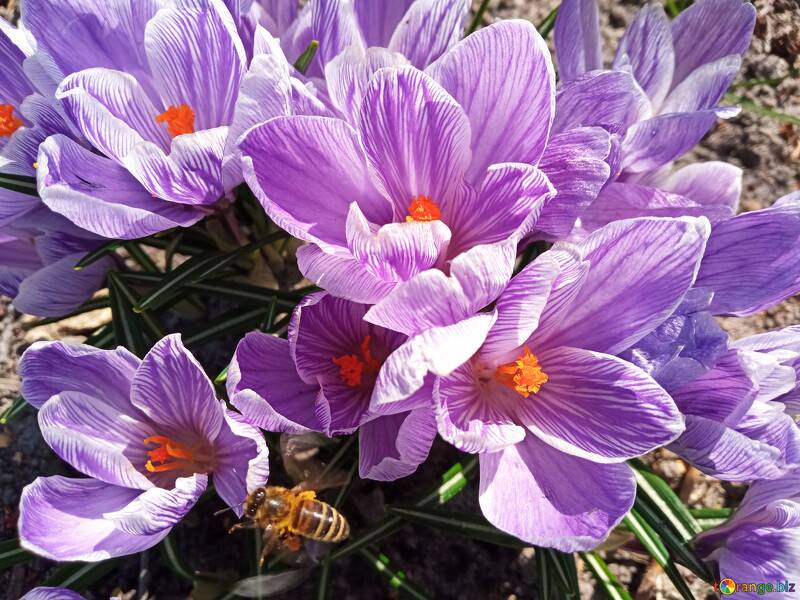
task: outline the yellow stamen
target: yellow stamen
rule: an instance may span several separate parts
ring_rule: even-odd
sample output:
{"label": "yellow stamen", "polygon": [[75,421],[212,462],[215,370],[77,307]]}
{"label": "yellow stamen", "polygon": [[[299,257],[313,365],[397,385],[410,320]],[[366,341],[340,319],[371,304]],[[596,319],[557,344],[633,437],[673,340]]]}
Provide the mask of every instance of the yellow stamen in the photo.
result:
{"label": "yellow stamen", "polygon": [[498,366],[495,373],[496,381],[511,388],[524,397],[528,397],[530,393],[538,393],[540,389],[548,380],[548,376],[542,369],[537,357],[525,346],[522,354],[513,362]]}
{"label": "yellow stamen", "polygon": [[419,221],[420,222],[427,222],[441,219],[441,213],[437,204],[428,196],[421,195],[413,198],[408,208],[409,214],[406,218],[407,222]]}
{"label": "yellow stamen", "polygon": [[9,137],[18,129],[23,125],[23,121],[15,116],[13,113],[13,106],[9,104],[0,104],[0,136],[5,137]]}
{"label": "yellow stamen", "polygon": [[176,137],[180,135],[193,133],[195,131],[194,127],[195,115],[194,111],[186,104],[182,104],[178,106],[169,106],[167,110],[155,117],[156,122],[161,123],[166,123],[168,131],[171,137]]}

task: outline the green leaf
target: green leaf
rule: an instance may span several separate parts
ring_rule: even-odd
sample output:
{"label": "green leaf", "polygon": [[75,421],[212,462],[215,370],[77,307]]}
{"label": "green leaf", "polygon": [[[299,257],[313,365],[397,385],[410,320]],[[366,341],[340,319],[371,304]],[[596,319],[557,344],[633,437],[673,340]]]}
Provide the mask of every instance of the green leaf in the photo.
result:
{"label": "green leaf", "polygon": [[537,27],[537,30],[541,36],[545,39],[547,38],[554,27],[559,6],[558,6],[553,9],[550,12],[542,21]]}
{"label": "green leaf", "polygon": [[231,335],[243,333],[256,328],[261,322],[264,312],[264,308],[257,308],[249,311],[243,312],[236,310],[227,313],[218,320],[209,326],[204,326],[205,328],[192,334],[187,335],[184,339],[184,343],[188,346],[204,344],[215,339]]}
{"label": "green leaf", "polygon": [[7,569],[16,564],[29,561],[36,556],[20,547],[19,543],[19,539],[15,538],[6,540],[0,541],[0,571]]}
{"label": "green leaf", "polygon": [[137,243],[132,241],[126,241],[123,245],[133,260],[141,266],[144,271],[151,272],[161,272],[148,254],[142,250],[141,246]]}
{"label": "green leaf", "polygon": [[536,548],[536,563],[536,583],[538,596],[540,600],[549,600],[553,594],[555,588],[555,584],[553,574],[550,569],[547,557],[544,552],[540,552],[541,548]]}
{"label": "green leaf", "polygon": [[111,253],[112,253],[124,243],[120,240],[111,240],[85,255],[72,269],[79,270],[93,263]]}
{"label": "green leaf", "polygon": [[79,592],[83,591],[109,573],[122,562],[121,557],[100,562],[90,563],[72,563],[66,564],[60,567],[49,577],[44,580],[41,585],[44,587],[65,587]]}
{"label": "green leaf", "polygon": [[[139,312],[138,317],[150,331],[155,341],[157,341],[164,337],[166,334],[162,326],[151,312],[147,310],[143,310]],[[117,273],[109,273],[109,281],[113,278],[115,287],[119,293],[123,295],[127,303],[132,307],[135,307],[140,298],[120,279]]]}
{"label": "green leaf", "polygon": [[164,538],[158,547],[162,556],[169,567],[175,574],[184,579],[194,582],[196,574],[183,560],[175,543],[174,536],[174,531]]}
{"label": "green leaf", "polygon": [[109,348],[115,339],[114,329],[112,324],[106,324],[97,329],[88,337],[84,343],[87,345],[91,345],[100,348]]}
{"label": "green leaf", "polygon": [[692,516],[698,519],[727,519],[733,514],[734,510],[731,508],[701,508],[697,509],[690,509]]}
{"label": "green leaf", "polygon": [[740,105],[745,110],[783,122],[795,125],[800,125],[800,118],[761,105],[744,97],[729,92],[724,95],[724,100],[731,103]]}
{"label": "green leaf", "polygon": [[430,596],[420,590],[409,582],[404,572],[399,570],[395,570],[390,567],[391,562],[387,556],[383,554],[376,555],[364,548],[359,551],[360,556],[369,563],[372,567],[386,578],[390,586],[405,593],[410,597],[420,600],[430,600]]}
{"label": "green leaf", "polygon": [[390,506],[386,508],[390,514],[399,516],[405,520],[428,527],[496,545],[515,548],[523,548],[530,545],[515,537],[499,530],[486,520],[481,514],[457,512],[432,508],[415,508],[400,506]]}
{"label": "green leaf", "polygon": [[580,555],[584,562],[592,572],[597,582],[610,600],[632,600],[630,595],[610,570],[608,566],[598,553],[594,552],[581,552]]}
{"label": "green leaf", "polygon": [[0,416],[0,425],[4,425],[16,418],[25,412],[31,406],[20,394],[12,403]]}
{"label": "green leaf", "polygon": [[111,303],[113,328],[117,344],[124,346],[142,358],[146,352],[147,348],[138,317],[133,311],[133,304],[127,299],[116,273],[110,271],[108,275],[109,289],[109,295]]}
{"label": "green leaf", "polygon": [[464,38],[475,32],[481,24],[484,14],[488,8],[489,0],[482,0],[482,1],[479,7],[469,25],[466,29],[464,33]]}
{"label": "green leaf", "polygon": [[677,495],[663,479],[638,460],[630,461],[634,469],[637,485],[637,493],[641,494],[656,510],[666,518],[678,534],[686,541],[691,540],[700,530],[699,525],[686,506]]}
{"label": "green leaf", "polygon": [[37,327],[57,322],[79,315],[96,310],[109,307],[110,305],[110,299],[107,297],[100,297],[89,300],[72,312],[56,317],[43,318],[32,322],[23,324],[22,327],[26,331]]}
{"label": "green leaf", "polygon": [[36,197],[38,197],[38,194],[36,178],[27,176],[0,173],[0,188],[2,188]]}
{"label": "green leaf", "polygon": [[305,74],[316,54],[319,47],[319,41],[312,39],[308,46],[298,58],[293,65],[296,70],[302,74]]}
{"label": "green leaf", "polygon": [[[478,464],[477,456],[471,456],[463,463],[456,463],[442,475],[442,482],[415,502],[413,506],[420,507],[441,505],[447,502],[460,492],[465,487]],[[387,516],[364,532],[360,536],[337,548],[329,555],[325,562],[332,562],[378,542],[400,530],[404,525],[403,519],[398,516]]]}
{"label": "green leaf", "polygon": [[576,599],[580,599],[580,593],[578,577],[574,554],[561,552],[555,549],[543,548],[537,548],[536,552],[545,554],[551,569],[557,576],[557,582],[565,594]]}

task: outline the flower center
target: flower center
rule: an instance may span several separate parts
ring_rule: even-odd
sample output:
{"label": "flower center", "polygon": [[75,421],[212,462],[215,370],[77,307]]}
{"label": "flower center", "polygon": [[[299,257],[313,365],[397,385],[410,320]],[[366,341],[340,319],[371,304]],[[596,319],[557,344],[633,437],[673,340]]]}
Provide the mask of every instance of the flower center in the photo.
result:
{"label": "flower center", "polygon": [[176,137],[180,135],[194,133],[194,128],[195,112],[186,104],[182,104],[178,106],[170,106],[167,110],[155,117],[156,122],[161,123],[166,123],[168,131],[171,137]]}
{"label": "flower center", "polygon": [[9,104],[0,104],[0,136],[9,137],[18,129],[23,125],[23,121],[13,115],[13,106]]}
{"label": "flower center", "polygon": [[381,366],[380,362],[372,356],[370,349],[370,344],[371,336],[367,335],[362,341],[360,347],[360,355],[354,354],[347,354],[332,358],[333,363],[339,366],[339,375],[342,381],[349,386],[354,387],[360,386],[362,382],[362,376],[366,373],[374,374],[378,372]]}
{"label": "flower center", "polygon": [[540,389],[548,380],[548,375],[542,370],[537,357],[525,346],[522,354],[513,362],[498,366],[495,373],[495,380],[500,383],[511,388],[524,397],[528,397],[530,393],[538,393]]}
{"label": "flower center", "polygon": [[156,435],[143,439],[145,447],[154,443],[157,447],[147,452],[148,460],[145,465],[146,470],[153,473],[175,470],[182,470],[194,473],[202,471],[192,451],[184,445],[180,444],[165,436]]}
{"label": "flower center", "polygon": [[407,222],[417,221],[422,222],[427,222],[441,219],[441,213],[437,204],[428,196],[421,195],[413,198],[408,208],[409,214],[406,218]]}

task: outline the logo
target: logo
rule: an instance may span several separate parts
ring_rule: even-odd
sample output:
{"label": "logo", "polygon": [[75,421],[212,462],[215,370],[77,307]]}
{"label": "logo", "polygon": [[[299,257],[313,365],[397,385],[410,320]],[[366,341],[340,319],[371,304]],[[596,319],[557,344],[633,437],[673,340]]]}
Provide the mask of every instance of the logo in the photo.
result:
{"label": "logo", "polygon": [[719,591],[724,595],[729,595],[733,594],[736,590],[736,584],[733,579],[729,578],[725,578],[720,581],[719,586]]}

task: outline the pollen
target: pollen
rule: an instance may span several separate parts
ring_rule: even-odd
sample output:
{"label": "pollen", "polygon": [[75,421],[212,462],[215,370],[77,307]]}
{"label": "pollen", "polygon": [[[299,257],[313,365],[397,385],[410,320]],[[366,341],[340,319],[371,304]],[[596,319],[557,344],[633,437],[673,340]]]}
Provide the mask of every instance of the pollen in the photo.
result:
{"label": "pollen", "polygon": [[23,125],[23,121],[15,116],[13,113],[13,106],[9,104],[0,104],[0,136],[5,137],[9,137],[18,129]]}
{"label": "pollen", "polygon": [[332,362],[339,367],[339,375],[342,381],[347,385],[352,387],[356,387],[362,385],[362,378],[365,373],[376,374],[379,370],[381,365],[379,361],[374,358],[370,349],[371,336],[365,336],[360,345],[360,353],[347,354],[332,358]]}
{"label": "pollen", "polygon": [[166,123],[168,131],[171,137],[176,137],[180,135],[194,133],[195,112],[186,104],[182,104],[178,106],[170,106],[167,110],[155,117],[156,122],[161,123]]}
{"label": "pollen", "polygon": [[495,373],[496,381],[511,388],[521,395],[526,398],[532,393],[538,393],[540,389],[548,380],[548,376],[542,369],[538,359],[526,346],[522,354],[513,362],[498,366]]}
{"label": "pollen", "polygon": [[150,472],[161,472],[173,470],[184,470],[195,471],[194,466],[194,457],[191,450],[167,437],[156,435],[143,439],[145,446],[156,444],[157,447],[147,452],[148,460],[145,465],[145,469]]}
{"label": "pollen", "polygon": [[420,195],[413,198],[408,208],[409,215],[405,217],[407,222],[411,222],[415,221],[422,222],[427,222],[441,219],[441,213],[439,207],[429,196]]}

